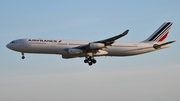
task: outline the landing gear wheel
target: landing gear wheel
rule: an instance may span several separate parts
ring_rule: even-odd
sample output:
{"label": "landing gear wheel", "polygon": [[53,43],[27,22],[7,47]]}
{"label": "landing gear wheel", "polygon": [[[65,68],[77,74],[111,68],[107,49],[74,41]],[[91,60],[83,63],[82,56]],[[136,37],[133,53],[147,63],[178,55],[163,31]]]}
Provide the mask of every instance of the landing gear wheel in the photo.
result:
{"label": "landing gear wheel", "polygon": [[24,53],[22,51],[21,55],[22,53],[22,59],[25,59]]}
{"label": "landing gear wheel", "polygon": [[25,59],[25,56],[22,56],[22,59]]}
{"label": "landing gear wheel", "polygon": [[91,62],[90,62],[88,63],[90,67],[93,63]]}
{"label": "landing gear wheel", "polygon": [[95,57],[89,56],[87,57],[85,57],[84,63],[88,63],[89,65],[90,66],[96,63],[97,61],[93,58]]}
{"label": "landing gear wheel", "polygon": [[84,63],[88,63],[88,60],[86,59],[85,58]]}
{"label": "landing gear wheel", "polygon": [[97,61],[94,59],[90,60],[93,61],[91,62],[95,64]]}

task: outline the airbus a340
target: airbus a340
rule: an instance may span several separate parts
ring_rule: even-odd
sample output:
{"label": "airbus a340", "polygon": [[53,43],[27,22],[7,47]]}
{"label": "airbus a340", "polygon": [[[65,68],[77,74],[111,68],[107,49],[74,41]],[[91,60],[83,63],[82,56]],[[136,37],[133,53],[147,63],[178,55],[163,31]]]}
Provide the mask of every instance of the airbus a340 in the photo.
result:
{"label": "airbus a340", "polygon": [[80,57],[85,57],[84,63],[86,63],[90,65],[94,64],[97,62],[94,57],[101,56],[128,56],[141,54],[150,52],[169,47],[171,43],[176,42],[174,41],[164,42],[164,41],[168,34],[171,26],[173,24],[170,22],[165,22],[148,38],[145,40],[141,42],[134,43],[130,42],[129,43],[119,42],[114,42],[118,39],[126,35],[128,35],[127,34],[129,30],[124,31],[123,33],[113,37],[98,41],[87,41],[67,40],[58,40],[40,39],[29,38],[23,39],[19,39],[12,41],[8,44],[5,46],[8,48],[15,51],[23,53],[22,54],[22,59],[25,59],[24,53],[28,53],[49,54],[58,54],[62,55],[62,58],[66,59]]}

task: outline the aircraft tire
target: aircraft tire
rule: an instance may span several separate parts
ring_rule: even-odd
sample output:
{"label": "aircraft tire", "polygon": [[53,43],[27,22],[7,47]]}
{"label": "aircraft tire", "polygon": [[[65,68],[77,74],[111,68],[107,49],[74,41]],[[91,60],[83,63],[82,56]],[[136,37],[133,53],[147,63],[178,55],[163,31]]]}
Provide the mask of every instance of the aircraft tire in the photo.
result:
{"label": "aircraft tire", "polygon": [[85,58],[84,63],[88,63],[88,60],[86,59]]}
{"label": "aircraft tire", "polygon": [[91,62],[90,62],[88,63],[90,67],[93,63]]}
{"label": "aircraft tire", "polygon": [[93,61],[91,62],[95,64],[97,61],[94,59],[90,60]]}
{"label": "aircraft tire", "polygon": [[25,59],[25,56],[22,56],[22,59]]}

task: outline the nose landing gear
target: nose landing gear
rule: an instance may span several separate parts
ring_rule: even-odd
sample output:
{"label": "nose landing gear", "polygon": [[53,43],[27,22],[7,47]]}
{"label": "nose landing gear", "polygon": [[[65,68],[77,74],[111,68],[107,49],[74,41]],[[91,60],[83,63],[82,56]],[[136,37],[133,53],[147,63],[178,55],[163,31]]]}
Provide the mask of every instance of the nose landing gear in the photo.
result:
{"label": "nose landing gear", "polygon": [[93,63],[94,64],[97,62],[93,57],[89,56],[90,57],[86,57],[86,60],[85,58],[84,63],[88,63],[90,67]]}
{"label": "nose landing gear", "polygon": [[25,59],[25,56],[22,56],[22,59]]}
{"label": "nose landing gear", "polygon": [[24,53],[22,53],[22,59],[25,59]]}

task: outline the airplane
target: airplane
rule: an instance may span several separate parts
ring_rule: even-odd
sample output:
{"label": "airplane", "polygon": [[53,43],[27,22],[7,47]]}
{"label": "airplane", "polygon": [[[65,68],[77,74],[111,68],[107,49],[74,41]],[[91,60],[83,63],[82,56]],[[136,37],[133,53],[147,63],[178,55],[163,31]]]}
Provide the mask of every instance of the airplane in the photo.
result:
{"label": "airplane", "polygon": [[24,53],[28,53],[49,54],[57,54],[62,55],[62,59],[67,59],[79,57],[85,57],[84,63],[86,63],[90,66],[96,63],[97,62],[94,57],[103,56],[129,56],[141,54],[150,52],[169,47],[171,43],[176,42],[174,41],[164,42],[169,32],[170,28],[173,23],[171,22],[165,22],[149,37],[145,40],[140,42],[135,42],[137,43],[131,42],[126,43],[124,42],[116,42],[116,40],[128,34],[129,30],[124,31],[123,33],[103,40],[95,41],[65,40],[53,40],[37,38],[38,39],[33,38],[29,38],[13,40],[8,45],[7,43],[6,47],[12,50],[23,53],[22,54],[22,59],[25,59]]}

